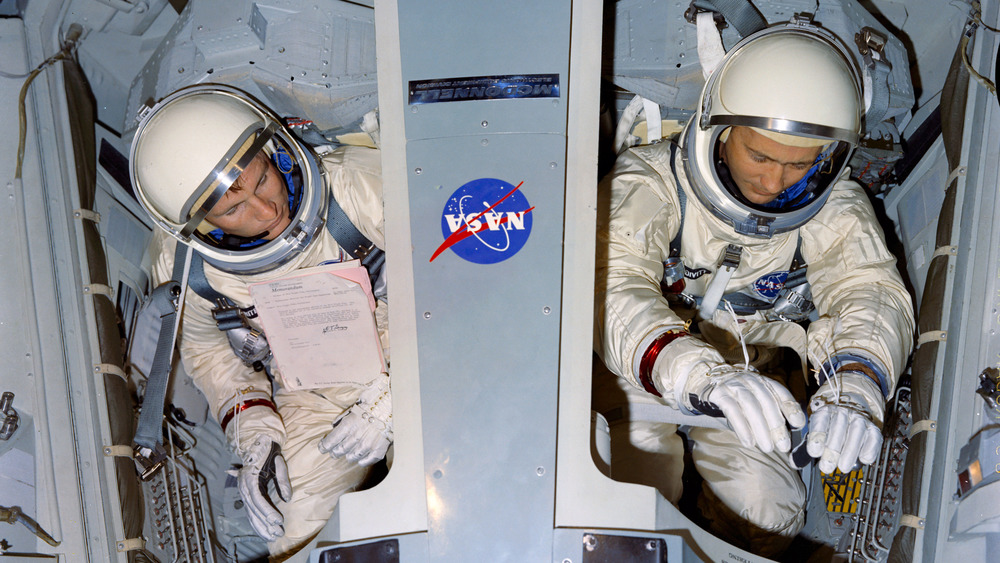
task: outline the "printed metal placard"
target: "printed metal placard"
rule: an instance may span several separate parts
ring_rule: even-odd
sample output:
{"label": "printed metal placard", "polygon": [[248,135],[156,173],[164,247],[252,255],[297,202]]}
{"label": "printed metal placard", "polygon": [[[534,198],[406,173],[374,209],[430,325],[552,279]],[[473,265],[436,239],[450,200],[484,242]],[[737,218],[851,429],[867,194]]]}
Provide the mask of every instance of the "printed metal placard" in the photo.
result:
{"label": "printed metal placard", "polygon": [[823,489],[827,510],[832,513],[845,513],[852,514],[856,512],[858,501],[863,483],[864,469],[859,467],[848,473],[843,473],[837,468],[832,474],[822,474]]}
{"label": "printed metal placard", "polygon": [[410,105],[446,102],[482,100],[537,98],[558,98],[560,95],[559,74],[528,74],[519,75],[483,76],[410,81],[408,91]]}

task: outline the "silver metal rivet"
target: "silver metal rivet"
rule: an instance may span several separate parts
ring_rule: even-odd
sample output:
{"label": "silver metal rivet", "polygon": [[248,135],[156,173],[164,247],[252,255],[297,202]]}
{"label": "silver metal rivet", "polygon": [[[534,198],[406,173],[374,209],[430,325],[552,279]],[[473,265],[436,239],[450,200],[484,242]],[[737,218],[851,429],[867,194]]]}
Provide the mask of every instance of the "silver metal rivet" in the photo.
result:
{"label": "silver metal rivet", "polygon": [[428,311],[423,314],[424,319],[430,319],[432,315],[431,312]]}
{"label": "silver metal rivet", "polygon": [[484,128],[488,127],[489,124],[487,120],[483,120],[481,123],[481,126]]}
{"label": "silver metal rivet", "polygon": [[546,306],[542,309],[544,315],[549,315],[551,312],[551,308],[547,306]]}
{"label": "silver metal rivet", "polygon": [[418,175],[422,174],[422,168],[418,168],[420,167],[416,168],[415,168],[414,172],[417,176]]}

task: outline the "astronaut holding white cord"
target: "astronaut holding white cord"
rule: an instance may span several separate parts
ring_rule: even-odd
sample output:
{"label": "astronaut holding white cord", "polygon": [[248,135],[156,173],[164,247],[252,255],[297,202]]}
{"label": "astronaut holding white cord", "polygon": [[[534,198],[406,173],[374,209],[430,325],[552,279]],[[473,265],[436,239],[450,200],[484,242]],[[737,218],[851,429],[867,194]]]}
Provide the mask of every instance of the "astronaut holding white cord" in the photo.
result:
{"label": "astronaut holding white cord", "polygon": [[[864,98],[860,73],[838,39],[809,24],[771,26],[744,39],[730,50],[706,82],[699,107],[676,141],[636,147],[621,154],[602,186],[606,215],[599,215],[595,349],[616,378],[630,406],[655,403],[689,413],[724,417],[728,428],[694,427],[687,432],[694,464],[705,485],[698,503],[717,534],[762,555],[780,554],[804,524],[805,488],[789,458],[792,429],[808,425],[807,450],[824,474],[874,462],[879,453],[885,405],[912,349],[914,322],[912,305],[865,192],[849,178],[847,163],[861,133]],[[654,485],[673,503],[680,499],[684,448],[675,423],[634,419],[612,431],[612,477]],[[788,389],[797,387],[776,373],[783,347],[799,352],[800,365],[816,376],[806,412]],[[791,287],[804,270],[810,291]]]}

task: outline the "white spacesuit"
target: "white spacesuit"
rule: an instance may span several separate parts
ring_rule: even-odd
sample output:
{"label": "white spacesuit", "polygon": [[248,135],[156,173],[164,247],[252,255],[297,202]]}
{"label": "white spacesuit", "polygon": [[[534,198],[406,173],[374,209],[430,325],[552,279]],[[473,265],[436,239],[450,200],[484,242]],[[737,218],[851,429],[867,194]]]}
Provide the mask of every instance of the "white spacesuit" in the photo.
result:
{"label": "white spacesuit", "polygon": [[[204,275],[211,287],[246,312],[253,304],[248,287],[249,283],[277,279],[303,268],[347,260],[352,257],[323,226],[327,199],[334,196],[348,218],[375,246],[383,247],[383,226],[380,155],[376,149],[343,146],[324,155],[319,163],[272,114],[238,90],[218,85],[204,85],[179,91],[161,101],[139,126],[131,155],[133,181],[143,206],[160,227],[152,243],[154,284],[172,279],[178,239],[204,257]],[[371,382],[315,389],[289,390],[280,385],[282,375],[273,361],[270,367],[276,383],[274,393],[267,374],[236,354],[229,335],[218,327],[212,311],[217,306],[187,288],[178,347],[184,366],[208,401],[212,415],[220,422],[233,449],[245,461],[237,480],[252,526],[268,543],[272,555],[290,554],[317,532],[330,517],[339,497],[363,482],[369,466],[384,456],[392,438],[391,403],[387,373],[372,373],[360,378]],[[379,299],[374,315],[381,347],[388,356],[387,303]],[[260,319],[251,314],[241,316],[247,327],[263,333]],[[259,235],[233,238],[242,228]],[[268,199],[268,190],[281,190],[281,197]],[[237,178],[246,172],[241,189]],[[257,225],[273,227],[273,234]]]}
{"label": "white spacesuit", "polygon": [[[805,489],[789,458],[792,428],[808,424],[807,449],[823,473],[874,461],[879,451],[885,402],[908,359],[914,327],[912,305],[864,190],[848,178],[846,163],[859,138],[863,100],[860,75],[835,38],[814,27],[799,24],[772,27],[750,36],[731,49],[707,82],[698,111],[680,135],[677,146],[665,142],[634,148],[622,154],[600,190],[607,203],[599,226],[595,349],[617,378],[612,391],[625,393],[631,415],[612,432],[612,477],[654,485],[671,501],[678,501],[684,448],[676,424],[639,417],[642,403],[658,403],[689,413],[724,417],[730,430],[697,426],[688,431],[693,461],[705,484],[699,504],[717,533],[764,556],[780,552],[803,526]],[[784,288],[794,261],[804,261],[815,310],[807,330],[775,306],[780,300],[806,301]],[[818,387],[804,413],[792,392],[806,386],[772,371],[783,361],[776,351],[783,346],[797,353],[794,371],[813,369]],[[597,378],[595,408],[606,410],[610,387]]]}

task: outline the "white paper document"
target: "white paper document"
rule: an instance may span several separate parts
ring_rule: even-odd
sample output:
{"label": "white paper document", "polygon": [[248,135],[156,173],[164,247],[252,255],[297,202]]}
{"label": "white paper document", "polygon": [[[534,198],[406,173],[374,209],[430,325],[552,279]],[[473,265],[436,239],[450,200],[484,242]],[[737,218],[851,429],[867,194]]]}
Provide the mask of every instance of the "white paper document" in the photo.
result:
{"label": "white paper document", "polygon": [[286,389],[293,390],[322,388],[347,383],[365,384],[386,369],[373,312],[376,302],[371,290],[367,271],[358,261],[354,261],[298,270],[283,278],[249,285],[249,290]]}

